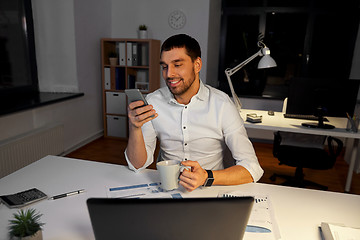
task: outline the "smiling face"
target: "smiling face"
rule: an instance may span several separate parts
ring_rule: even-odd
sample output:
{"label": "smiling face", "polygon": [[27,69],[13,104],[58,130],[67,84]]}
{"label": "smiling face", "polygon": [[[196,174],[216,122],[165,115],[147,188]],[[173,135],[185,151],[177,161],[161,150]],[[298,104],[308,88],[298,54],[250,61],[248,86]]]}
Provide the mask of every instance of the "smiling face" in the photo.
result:
{"label": "smiling face", "polygon": [[190,101],[192,96],[194,96],[198,92],[200,84],[199,79],[199,73],[202,65],[201,58],[198,58],[193,61],[187,54],[185,48],[174,48],[168,51],[163,51],[161,54],[161,59],[160,63],[162,68],[162,74],[167,86],[176,99],[179,103],[186,104]]}

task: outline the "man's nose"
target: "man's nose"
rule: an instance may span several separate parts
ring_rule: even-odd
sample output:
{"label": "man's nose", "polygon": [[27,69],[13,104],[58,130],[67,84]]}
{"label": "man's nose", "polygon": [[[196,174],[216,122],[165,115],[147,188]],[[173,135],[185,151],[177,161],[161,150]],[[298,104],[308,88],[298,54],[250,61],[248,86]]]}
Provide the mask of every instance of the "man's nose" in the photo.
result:
{"label": "man's nose", "polygon": [[167,74],[167,78],[173,78],[171,77],[175,76],[175,72],[173,67],[169,66],[168,65]]}

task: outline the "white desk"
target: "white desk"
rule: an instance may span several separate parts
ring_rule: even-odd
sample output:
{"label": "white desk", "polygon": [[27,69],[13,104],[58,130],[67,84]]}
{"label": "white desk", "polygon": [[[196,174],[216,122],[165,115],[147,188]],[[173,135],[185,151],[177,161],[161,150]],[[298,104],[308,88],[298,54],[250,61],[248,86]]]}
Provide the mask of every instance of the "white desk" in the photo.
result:
{"label": "white desk", "polygon": [[[108,164],[67,158],[48,156],[1,179],[0,180],[0,195],[13,193],[30,188],[36,187],[42,190],[50,196],[84,188],[87,192],[77,195],[55,200],[44,200],[32,206],[43,214],[41,220],[46,223],[43,234],[45,240],[62,239],[94,239],[86,204],[86,200],[91,197],[106,197],[106,191],[105,186],[123,186],[160,181],[156,170],[145,170],[140,173],[134,173],[125,166]],[[208,188],[197,189],[191,193],[182,192],[182,197],[216,197],[219,191],[242,190],[243,192],[270,196],[282,239],[305,239],[309,240],[320,239],[318,227],[322,221],[341,223],[351,226],[360,226],[360,219],[358,214],[360,210],[360,196],[355,195],[294,188],[264,184],[254,183],[236,186],[215,186]],[[16,210],[9,209],[4,205],[0,205],[0,239],[6,239],[8,221]]]}
{"label": "white desk", "polygon": [[[344,138],[354,139],[349,165],[348,173],[345,187],[345,191],[348,192],[350,191],[352,177],[357,156],[357,151],[359,146],[360,132],[356,133],[351,132],[346,130],[347,124],[347,119],[345,118],[325,117],[329,120],[329,124],[334,125],[336,129],[318,129],[303,127],[301,124],[305,122],[312,122],[308,120],[293,119],[289,118],[284,118],[282,112],[275,112],[275,116],[269,116],[267,111],[256,110],[246,109],[241,109],[241,115],[245,122],[245,127],[255,129],[275,131],[281,131],[299,133],[330,136]],[[250,123],[245,121],[247,113],[255,113],[262,116],[262,123]]]}

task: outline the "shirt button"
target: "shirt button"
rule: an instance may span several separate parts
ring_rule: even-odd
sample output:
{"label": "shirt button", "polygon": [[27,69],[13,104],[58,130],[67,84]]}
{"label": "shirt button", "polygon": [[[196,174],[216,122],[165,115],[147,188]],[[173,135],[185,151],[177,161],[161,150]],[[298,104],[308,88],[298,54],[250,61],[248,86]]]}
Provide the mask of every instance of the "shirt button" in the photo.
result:
{"label": "shirt button", "polygon": [[187,109],[187,106],[185,106],[185,109]]}
{"label": "shirt button", "polygon": [[186,146],[187,146],[187,143],[183,144]]}
{"label": "shirt button", "polygon": [[186,129],[186,126],[184,126],[183,129]]}

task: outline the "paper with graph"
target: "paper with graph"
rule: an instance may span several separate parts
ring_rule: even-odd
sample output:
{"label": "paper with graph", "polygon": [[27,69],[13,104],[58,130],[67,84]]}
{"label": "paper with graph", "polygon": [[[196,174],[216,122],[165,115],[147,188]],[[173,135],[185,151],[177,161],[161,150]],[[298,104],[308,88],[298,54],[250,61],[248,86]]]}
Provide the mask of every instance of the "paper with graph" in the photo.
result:
{"label": "paper with graph", "polygon": [[218,197],[240,197],[251,196],[255,198],[255,200],[249,220],[247,226],[244,237],[245,240],[255,240],[259,239],[264,240],[275,240],[280,239],[280,233],[276,222],[274,213],[272,205],[270,200],[268,196],[264,196],[249,194],[239,191],[233,191],[231,192],[219,192]]}

